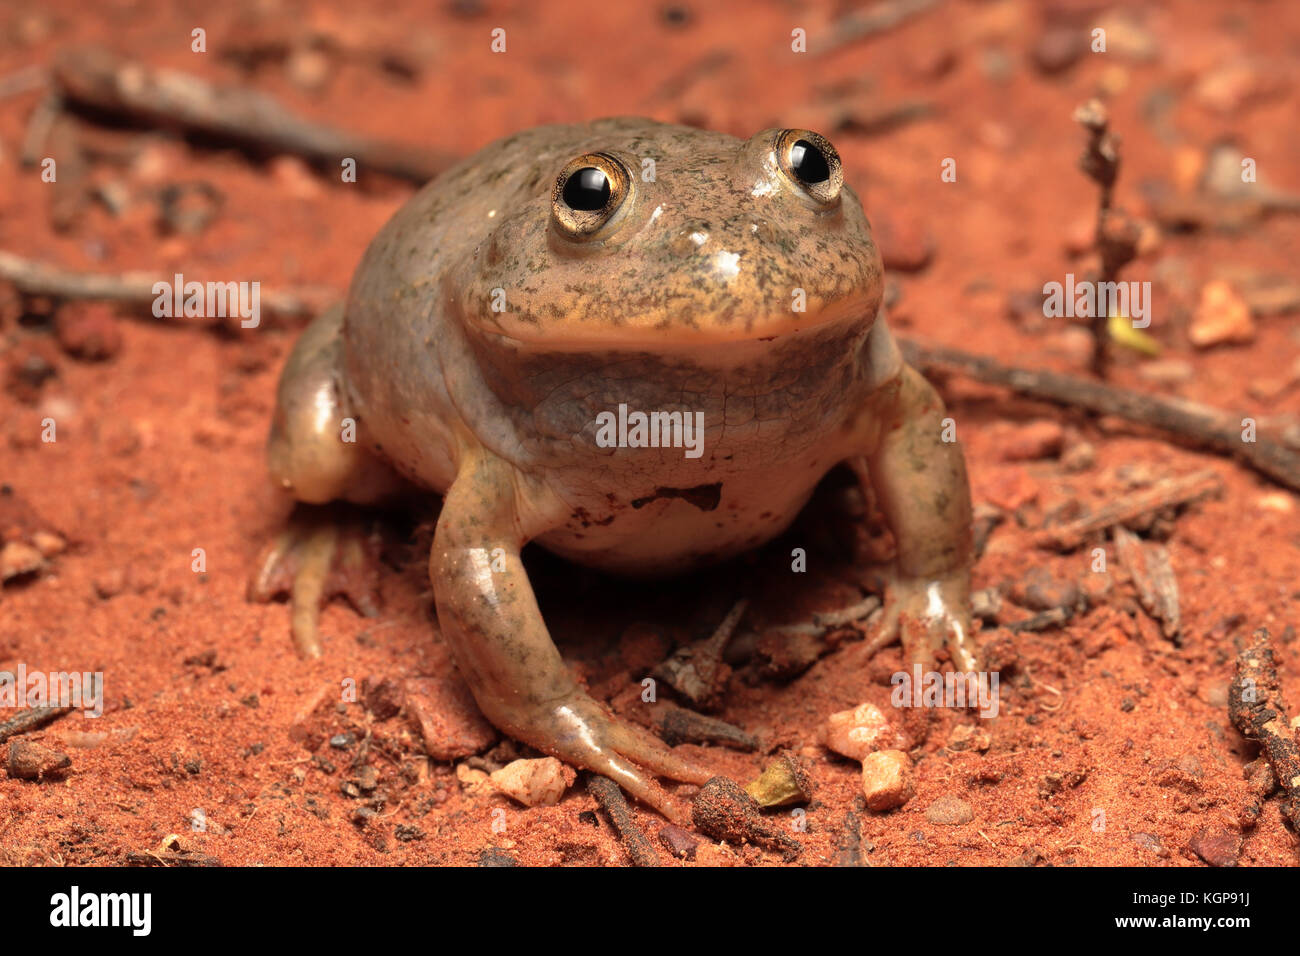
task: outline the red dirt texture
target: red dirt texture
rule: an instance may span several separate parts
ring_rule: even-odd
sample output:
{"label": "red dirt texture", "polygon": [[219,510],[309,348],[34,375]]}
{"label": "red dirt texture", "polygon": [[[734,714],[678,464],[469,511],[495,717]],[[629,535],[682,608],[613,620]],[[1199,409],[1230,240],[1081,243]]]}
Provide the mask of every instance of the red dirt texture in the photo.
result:
{"label": "red dirt texture", "polygon": [[[0,532],[15,569],[0,589],[0,671],[102,673],[102,716],[75,709],[0,743],[0,862],[10,865],[623,865],[656,860],[665,865],[1296,865],[1300,850],[1257,744],[1232,726],[1227,705],[1239,650],[1258,628],[1268,628],[1283,693],[1300,702],[1300,497],[1229,457],[1129,421],[1024,398],[953,372],[934,375],[964,446],[983,539],[972,585],[997,592],[977,640],[1001,684],[997,718],[955,708],[899,716],[889,701],[900,648],[870,651],[871,621],[838,625],[811,651],[777,628],[860,602],[875,578],[863,554],[879,544],[848,474],[832,473],[793,529],[755,554],[681,580],[616,581],[535,550],[526,553],[541,607],[564,658],[592,694],[629,719],[652,723],[685,700],[660,681],[657,704],[641,702],[642,682],[678,647],[709,636],[738,599],[748,599],[710,715],[758,737],[755,751],[685,742],[679,748],[744,786],[788,753],[811,791],[784,808],[726,810],[767,826],[771,840],[676,831],[647,806],[629,803],[644,843],[619,835],[617,815],[570,773],[558,804],[525,808],[484,778],[517,758],[543,756],[496,733],[479,715],[440,635],[426,568],[437,500],[389,534],[375,618],[335,600],[322,611],[323,658],[304,662],[293,651],[286,603],[250,604],[245,592],[260,551],[283,528],[291,507],[269,483],[264,448],[279,372],[307,316],[272,316],[261,325],[153,318],[148,307],[24,292],[0,279]],[[308,120],[454,157],[536,124],[635,114],[748,136],[764,128],[814,128],[833,140],[885,253],[894,333],[1028,368],[1091,376],[1088,322],[1045,316],[1038,300],[1043,284],[1094,272],[1098,188],[1078,167],[1088,137],[1073,112],[1094,96],[1107,106],[1122,158],[1112,203],[1131,217],[1140,239],[1120,278],[1151,283],[1151,323],[1141,344],[1111,339],[1108,384],[1221,408],[1290,443],[1300,434],[1300,162],[1300,6],[1290,2],[945,0],[932,4],[887,3],[899,22],[854,36],[872,2],[550,3],[394,0],[379,7],[308,0],[260,0],[223,5],[52,1],[0,5],[0,252],[82,273],[234,278],[339,297],[369,240],[417,187],[394,175],[349,182],[303,157],[50,98],[54,63],[85,48],[267,94]],[[1130,523],[1138,555],[1167,554],[1180,601],[1180,625],[1164,629],[1108,531],[1069,552],[1042,546],[1037,535],[1168,479],[1206,470],[1218,477],[1218,492]],[[867,807],[860,763],[823,745],[828,716],[873,703],[904,733],[913,794],[896,808]],[[1053,607],[1067,610],[1040,630],[1015,626]],[[808,572],[790,574],[791,548],[808,549]],[[45,156],[58,157],[58,182],[42,181]],[[700,788],[666,784],[688,806]],[[493,29],[506,30],[506,53],[491,51]]]}

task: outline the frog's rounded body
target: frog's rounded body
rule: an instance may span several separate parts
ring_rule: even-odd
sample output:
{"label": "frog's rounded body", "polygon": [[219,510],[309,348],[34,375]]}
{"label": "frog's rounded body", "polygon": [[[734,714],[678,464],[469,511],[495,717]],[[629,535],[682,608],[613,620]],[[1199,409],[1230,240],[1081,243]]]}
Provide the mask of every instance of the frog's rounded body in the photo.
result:
{"label": "frog's rounded body", "polygon": [[[499,142],[427,186],[374,239],[352,283],[343,325],[343,382],[363,436],[406,476],[438,492],[447,490],[457,471],[462,443],[479,441],[523,472],[541,477],[568,517],[538,540],[566,557],[618,571],[667,572],[753,548],[785,529],[826,471],[860,450],[864,438],[854,432],[872,394],[898,367],[886,332],[870,335],[879,305],[881,265],[860,207],[849,192],[832,211],[811,210],[795,196],[752,196],[769,171],[744,142],[727,136],[636,120],[618,120],[581,126],[542,127]],[[637,182],[634,235],[600,250],[570,246],[547,229],[553,177],[568,158],[598,149],[654,163],[654,182]],[[602,447],[601,412],[613,416],[615,440],[620,410],[663,427],[669,448]],[[557,303],[605,294],[608,304],[557,313]],[[889,350],[884,363],[871,361],[872,348]]]}
{"label": "frog's rounded body", "polygon": [[[576,730],[545,699],[576,693],[557,672],[539,680],[503,662],[527,648],[534,668],[562,668],[528,593],[483,568],[482,554],[534,540],[564,556],[615,572],[663,574],[761,545],[787,528],[821,478],[840,461],[869,462],[877,496],[895,531],[908,606],[945,616],[953,599],[964,601],[969,555],[969,503],[960,451],[938,437],[942,407],[924,381],[904,364],[881,317],[882,269],[862,207],[842,181],[834,148],[808,131],[764,131],[748,140],[640,119],[617,119],[534,129],[494,143],[431,183],[405,205],[371,243],[353,279],[343,311],[324,316],[308,330],[283,374],[269,454],[275,478],[302,501],[372,501],[395,487],[387,469],[447,497],[430,565],[442,625],[486,714],[524,740],[590,767],[609,768],[576,744],[601,723],[584,703]],[[354,419],[359,442],[339,443],[339,422]],[[628,745],[662,773],[672,765]]]}

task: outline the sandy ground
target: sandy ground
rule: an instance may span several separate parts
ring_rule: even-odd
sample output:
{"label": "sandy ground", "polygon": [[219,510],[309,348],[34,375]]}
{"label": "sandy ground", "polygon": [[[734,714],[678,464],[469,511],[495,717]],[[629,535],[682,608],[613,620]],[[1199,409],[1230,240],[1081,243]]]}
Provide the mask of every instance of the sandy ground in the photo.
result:
{"label": "sandy ground", "polygon": [[[1154,187],[1189,193],[1213,144],[1228,143],[1256,161],[1261,184],[1300,193],[1299,8],[1289,2],[1106,4],[952,0],[887,32],[822,53],[816,45],[846,11],[833,4],[389,3],[381,15],[323,3],[268,0],[194,12],[155,2],[0,7],[0,80],[81,44],[102,44],[146,62],[263,89],[310,118],[459,155],[536,123],[635,113],[747,135],[764,127],[811,127],[831,136],[891,259],[920,270],[894,270],[896,331],[1029,365],[1085,374],[1087,338],[1079,327],[1012,308],[1045,282],[1084,272],[1097,191],[1075,167],[1085,137],[1070,115],[1087,97],[1103,92],[1124,145],[1117,203],[1145,221],[1155,220]],[[130,854],[187,852],[228,864],[478,864],[492,848],[524,865],[624,864],[628,854],[580,782],[556,806],[527,809],[479,784],[479,776],[519,754],[447,703],[445,737],[478,753],[453,760],[430,759],[410,701],[384,691],[415,677],[442,701],[465,693],[438,632],[424,565],[433,507],[388,558],[381,617],[366,620],[339,602],[324,611],[325,659],[302,663],[289,644],[287,607],[246,603],[245,586],[257,555],[289,513],[268,483],[262,451],[277,377],[298,326],[217,330],[83,302],[43,310],[0,284],[0,466],[6,535],[49,529],[69,543],[42,571],[8,581],[0,594],[0,668],[104,673],[104,716],[69,715],[25,737],[70,756],[66,772],[39,781],[0,777],[0,861],[10,864],[124,864]],[[872,864],[1295,865],[1298,848],[1274,797],[1262,801],[1242,770],[1257,751],[1232,728],[1225,707],[1237,641],[1261,625],[1273,633],[1284,682],[1300,700],[1300,516],[1297,497],[1224,458],[1179,447],[1118,421],[1089,419],[953,377],[941,383],[967,453],[976,502],[1004,511],[975,570],[975,586],[1002,591],[1004,607],[979,637],[1002,662],[1002,709],[983,750],[955,743],[975,716],[944,711],[914,753],[915,797],[892,813],[863,810],[859,765],[819,745],[825,716],[868,700],[887,709],[897,647],[867,658],[857,630],[799,676],[778,682],[738,664],[716,716],[760,735],[763,753],[685,746],[743,784],[785,746],[803,758],[817,791],[804,810],[800,866],[831,863],[849,811],[860,816],[862,853]],[[274,287],[321,285],[341,292],[369,238],[414,190],[396,179],[345,186],[288,156],[257,161],[227,147],[109,123],[81,122],[91,183],[122,203],[90,200],[56,230],[49,184],[19,162],[39,88],[0,97],[0,249],[76,269],[252,277]],[[626,709],[630,688],[678,642],[707,634],[737,597],[751,598],[750,626],[794,622],[857,601],[864,569],[835,548],[812,513],[791,534],[814,558],[798,584],[783,573],[791,540],[689,581],[631,585],[531,554],[542,606],[566,658],[594,691]],[[1240,342],[1195,349],[1189,340],[1204,285],[1224,277],[1239,296],[1265,276],[1296,277],[1300,238],[1294,216],[1276,212],[1227,230],[1151,231],[1125,277],[1153,282],[1155,360],[1118,348],[1114,383],[1202,401],[1283,424],[1300,416],[1295,314],[1259,315]],[[1095,574],[1088,548],[1063,555],[1033,547],[1032,534],[1063,515],[1092,509],[1148,481],[1201,469],[1221,475],[1224,491],[1158,526],[1181,590],[1181,639],[1162,637],[1123,571]],[[158,190],[192,182],[214,186],[224,200],[206,228],[172,234],[159,227]],[[1065,627],[1012,634],[1044,592],[1079,587],[1091,600]],[[779,853],[702,840],[696,864],[781,865]],[[1068,56],[1069,40],[1099,24],[1108,30],[1108,52]],[[877,130],[870,118],[909,100],[927,104],[927,115]],[[970,808],[968,823],[936,822],[954,797]],[[338,703],[346,679],[372,691],[356,703]],[[635,816],[654,841],[663,819],[639,807]],[[792,29],[806,29],[811,53],[790,52]],[[813,512],[835,511],[842,497],[828,487]],[[72,354],[93,332],[105,357]],[[495,26],[507,29],[507,53],[488,50]],[[194,27],[207,29],[207,53],[190,52]],[[41,441],[45,418],[57,421],[57,442]],[[957,182],[939,177],[947,157],[956,159]]]}

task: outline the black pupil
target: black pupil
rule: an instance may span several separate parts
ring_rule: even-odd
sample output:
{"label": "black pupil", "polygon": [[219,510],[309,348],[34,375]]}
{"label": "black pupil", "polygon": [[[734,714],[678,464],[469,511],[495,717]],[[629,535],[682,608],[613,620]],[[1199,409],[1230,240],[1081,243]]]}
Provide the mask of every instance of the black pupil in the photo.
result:
{"label": "black pupil", "polygon": [[819,149],[807,140],[800,139],[795,142],[791,150],[790,159],[792,169],[802,182],[811,185],[827,181],[830,177],[830,170],[825,157]]}
{"label": "black pupil", "polygon": [[600,169],[593,167],[585,167],[574,172],[565,183],[563,190],[563,199],[571,209],[579,211],[599,211],[605,207],[610,197],[610,185],[606,174]]}

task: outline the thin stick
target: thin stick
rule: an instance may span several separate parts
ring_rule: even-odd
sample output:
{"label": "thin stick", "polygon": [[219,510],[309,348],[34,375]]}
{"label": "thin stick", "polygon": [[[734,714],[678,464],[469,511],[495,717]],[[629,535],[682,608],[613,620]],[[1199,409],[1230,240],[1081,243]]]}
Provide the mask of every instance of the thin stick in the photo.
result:
{"label": "thin stick", "polygon": [[709,638],[681,647],[655,668],[653,673],[656,678],[663,680],[699,708],[707,709],[718,693],[717,682],[724,676],[723,654],[748,606],[748,599],[739,599]]}
{"label": "thin stick", "polygon": [[74,708],[70,707],[47,707],[31,708],[20,711],[12,717],[0,724],[0,744],[6,741],[11,737],[34,730],[70,712]]}
{"label": "thin stick", "polygon": [[[149,305],[157,298],[152,286],[159,281],[171,282],[172,277],[136,271],[117,274],[106,274],[68,270],[36,262],[0,250],[0,281],[11,282],[20,293],[64,300],[90,300],[116,302],[128,305]],[[260,303],[267,311],[286,316],[309,316],[317,314],[338,294],[332,290],[321,288],[304,288],[293,290],[260,290]]]}
{"label": "thin stick", "polygon": [[[1091,99],[1075,111],[1074,118],[1089,132],[1089,141],[1079,161],[1081,168],[1100,188],[1094,243],[1101,255],[1100,274],[1093,277],[1093,281],[1112,282],[1116,280],[1119,270],[1135,257],[1138,235],[1136,227],[1129,219],[1113,209],[1113,192],[1120,168],[1119,138],[1109,130],[1109,113],[1101,100]],[[1097,377],[1104,379],[1109,369],[1109,316],[1099,309],[1089,325],[1093,340],[1092,368]]]}
{"label": "thin stick", "polygon": [[825,41],[814,48],[814,52],[825,55],[875,35],[892,29],[912,18],[929,10],[937,5],[938,0],[882,0],[869,8],[849,14],[832,25],[830,35]]}
{"label": "thin stick", "polygon": [[216,137],[261,153],[290,153],[337,171],[344,158],[354,159],[360,169],[369,169],[423,185],[451,163],[448,158],[420,148],[367,138],[302,118],[265,93],[241,87],[216,85],[190,73],[153,68],[98,48],[71,50],[54,63],[53,80],[69,103],[156,125]]}
{"label": "thin stick", "polygon": [[1300,831],[1300,750],[1289,720],[1287,707],[1281,691],[1268,629],[1261,627],[1254,633],[1252,642],[1239,653],[1236,664],[1236,675],[1229,689],[1229,715],[1234,725],[1243,735],[1260,743],[1276,778],[1285,795],[1282,804],[1282,812],[1296,829]]}
{"label": "thin stick", "polygon": [[659,705],[662,710],[658,723],[659,734],[668,744],[689,743],[720,744],[746,751],[758,750],[759,742],[755,735],[724,721],[664,702]]}
{"label": "thin stick", "polygon": [[1182,505],[1216,493],[1223,486],[1216,472],[1204,470],[1188,475],[1161,480],[1150,487],[1113,501],[1092,514],[1060,527],[1045,529],[1035,536],[1035,545],[1068,551],[1080,547],[1094,534],[1150,515],[1163,509]]}
{"label": "thin stick", "polygon": [[50,81],[49,72],[45,66],[39,65],[30,65],[19,69],[0,78],[0,99],[4,99],[33,90],[47,87]]}
{"label": "thin stick", "polygon": [[624,796],[617,784],[602,775],[590,774],[587,780],[587,789],[609,816],[634,866],[660,866],[659,856],[648,839],[636,823]]}
{"label": "thin stick", "polygon": [[1132,578],[1140,603],[1150,617],[1159,622],[1165,638],[1176,639],[1179,635],[1181,623],[1179,590],[1166,547],[1154,543],[1144,545],[1139,537],[1121,525],[1116,525],[1112,533],[1120,561]]}
{"label": "thin stick", "polygon": [[1300,453],[1260,434],[1254,442],[1243,441],[1243,416],[1198,403],[1119,388],[1046,370],[1034,370],[1004,365],[990,358],[940,346],[900,340],[900,345],[909,362],[923,368],[952,367],[983,383],[1007,387],[1018,393],[1069,407],[1115,416],[1134,423],[1168,432],[1203,448],[1234,457],[1281,486],[1300,491]]}

